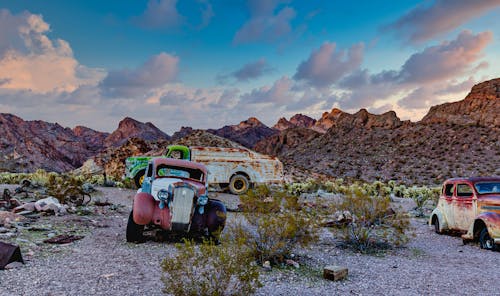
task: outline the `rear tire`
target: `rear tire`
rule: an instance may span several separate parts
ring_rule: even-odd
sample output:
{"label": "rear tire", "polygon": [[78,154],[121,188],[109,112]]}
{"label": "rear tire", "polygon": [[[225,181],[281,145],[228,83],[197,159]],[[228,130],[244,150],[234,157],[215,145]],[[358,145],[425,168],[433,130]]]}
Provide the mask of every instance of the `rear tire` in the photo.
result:
{"label": "rear tire", "polygon": [[137,173],[134,177],[134,181],[137,188],[140,188],[142,185],[143,179],[144,181],[145,170],[141,170],[137,172]]}
{"label": "rear tire", "polygon": [[127,242],[138,242],[136,243],[144,242],[144,238],[143,233],[144,229],[144,225],[140,225],[135,223],[133,219],[133,211],[131,211],[129,217],[127,225],[126,234],[126,238]]}
{"label": "rear tire", "polygon": [[229,189],[232,194],[238,195],[243,194],[247,192],[249,188],[249,180],[243,175],[237,174],[239,175],[234,175],[231,179],[229,185]]}
{"label": "rear tire", "polygon": [[435,233],[440,234],[443,232],[440,229],[439,218],[436,216],[434,220],[434,227]]}
{"label": "rear tire", "polygon": [[490,236],[486,227],[484,227],[481,232],[479,238],[480,246],[482,249],[491,250],[495,250],[496,246],[493,238]]}

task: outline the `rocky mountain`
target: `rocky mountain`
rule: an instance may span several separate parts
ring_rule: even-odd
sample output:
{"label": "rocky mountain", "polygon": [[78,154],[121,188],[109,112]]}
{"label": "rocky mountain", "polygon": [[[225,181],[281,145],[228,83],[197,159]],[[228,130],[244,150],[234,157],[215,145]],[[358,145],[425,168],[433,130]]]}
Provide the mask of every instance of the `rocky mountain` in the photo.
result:
{"label": "rocky mountain", "polygon": [[289,151],[297,147],[301,144],[305,142],[309,142],[321,135],[321,133],[315,131],[307,128],[301,127],[291,127],[281,131],[280,133],[261,140],[254,145],[254,150],[264,154],[275,156],[281,154],[285,154]]}
{"label": "rocky mountain", "polygon": [[105,147],[116,147],[120,146],[125,143],[129,139],[133,138],[137,138],[142,139],[147,141],[166,140],[171,139],[168,135],[160,130],[150,122],[144,123],[138,121],[129,117],[127,117],[120,121],[117,129],[104,140]]}
{"label": "rocky mountain", "polygon": [[21,172],[28,172],[41,168],[46,170],[59,172],[73,169],[79,166],[88,158],[93,155],[93,150],[95,147],[93,143],[88,144],[82,140],[89,131],[85,131],[81,128],[77,134],[69,128],[65,128],[56,123],[50,123],[38,120],[32,121],[26,121],[14,115],[10,114],[0,113],[0,171]]}
{"label": "rocky mountain", "polygon": [[301,114],[296,114],[288,120],[284,117],[280,118],[278,122],[272,127],[275,129],[281,131],[291,128],[297,127],[306,128],[310,128],[314,126],[316,122],[316,120],[308,116]]}
{"label": "rocky mountain", "polygon": [[73,132],[80,140],[82,142],[87,143],[88,149],[94,153],[101,151],[105,146],[105,140],[109,135],[109,133],[96,131],[87,127],[83,126],[77,126],[73,128]]}
{"label": "rocky mountain", "polygon": [[336,177],[367,180],[395,180],[407,183],[430,184],[442,182],[446,178],[462,176],[500,175],[500,129],[498,124],[500,100],[499,90],[500,86],[500,78],[475,85],[468,96],[462,101],[440,105],[432,108],[422,121],[415,123],[400,120],[393,111],[378,115],[371,114],[363,109],[354,114],[349,114],[336,109],[329,113],[325,113],[315,126],[330,127],[324,134],[312,136],[306,132],[294,134],[292,143],[299,145],[286,145],[288,135],[282,132],[279,137],[270,138],[259,143],[255,148],[259,151],[276,155],[285,163],[289,170],[304,170]]}
{"label": "rocky mountain", "polygon": [[500,127],[500,78],[487,81],[478,84],[472,87],[471,92],[467,95],[465,99],[457,102],[443,104],[432,107],[426,116],[422,120],[423,123],[452,123],[462,125],[476,125],[492,127]]}
{"label": "rocky mountain", "polygon": [[328,129],[332,127],[338,118],[340,116],[345,113],[339,109],[335,108],[334,108],[329,112],[325,112],[323,113],[321,118],[316,122],[312,128],[314,130],[321,133],[325,133]]}
{"label": "rocky mountain", "polygon": [[236,125],[228,125],[216,130],[212,129],[206,130],[209,132],[221,137],[226,138],[230,140],[238,143],[246,147],[251,148],[259,141],[263,139],[271,136],[279,132],[267,126],[254,117],[252,117],[244,121],[243,121]]}

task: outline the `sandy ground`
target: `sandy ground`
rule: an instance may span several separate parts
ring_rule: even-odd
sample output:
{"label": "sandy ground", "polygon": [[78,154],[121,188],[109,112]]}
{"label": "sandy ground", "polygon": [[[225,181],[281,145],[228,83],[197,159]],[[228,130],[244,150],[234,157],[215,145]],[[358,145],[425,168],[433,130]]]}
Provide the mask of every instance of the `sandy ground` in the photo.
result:
{"label": "sandy ground", "polygon": [[[160,262],[166,255],[175,251],[174,243],[149,241],[142,244],[126,243],[125,238],[125,229],[134,191],[111,188],[98,188],[101,192],[97,198],[111,202],[116,206],[98,208],[82,215],[73,214],[57,217],[52,216],[39,218],[33,225],[46,226],[49,230],[9,238],[20,245],[26,261],[24,266],[0,272],[0,295],[163,295],[161,277]],[[323,232],[321,242],[308,249],[299,249],[296,253],[302,266],[298,269],[274,269],[269,272],[261,271],[261,280],[264,286],[257,291],[257,295],[454,295],[500,295],[500,252],[484,251],[476,245],[463,245],[461,238],[435,234],[423,218],[412,220],[415,236],[406,247],[390,251],[382,255],[362,255],[336,247],[336,238],[325,228]],[[326,265],[342,265],[349,269],[348,279],[339,283],[321,279],[321,270]],[[72,233],[86,236],[81,240],[65,245],[48,245],[40,242],[52,233]],[[228,224],[241,218],[238,213],[229,213]],[[235,201],[232,196],[224,195],[223,199],[234,205]],[[0,185],[0,192],[7,186]]]}

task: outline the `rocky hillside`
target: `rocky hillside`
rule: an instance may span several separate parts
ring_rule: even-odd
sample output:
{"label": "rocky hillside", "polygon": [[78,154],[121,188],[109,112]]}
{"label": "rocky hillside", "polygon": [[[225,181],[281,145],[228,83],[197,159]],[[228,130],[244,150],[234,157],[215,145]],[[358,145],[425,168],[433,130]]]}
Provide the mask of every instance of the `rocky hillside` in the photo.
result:
{"label": "rocky hillside", "polygon": [[316,122],[316,120],[308,116],[301,114],[297,114],[293,116],[288,120],[283,117],[279,119],[277,123],[272,128],[281,131],[291,128],[297,128],[295,127],[304,128],[310,128],[314,126]]}
{"label": "rocky hillside", "polygon": [[498,78],[475,85],[465,99],[457,102],[447,103],[432,107],[429,112],[422,120],[423,123],[450,123],[462,125],[476,125],[492,127],[500,127],[500,78]]}
{"label": "rocky hillside", "polygon": [[116,147],[120,146],[125,143],[129,139],[133,138],[137,138],[142,139],[147,141],[166,140],[171,139],[168,135],[160,130],[155,126],[151,122],[143,123],[131,118],[127,117],[120,121],[117,129],[106,138],[104,142],[106,147]]}
{"label": "rocky hillside", "polygon": [[26,121],[16,116],[10,114],[0,113],[0,171],[23,172],[27,172],[42,168],[46,170],[59,172],[69,170],[79,166],[89,157],[92,156],[94,150],[99,143],[91,143],[87,144],[83,139],[91,132],[79,128],[77,133],[68,128],[65,128],[56,123],[50,123],[38,120],[32,121]]}
{"label": "rocky hillside", "polygon": [[230,140],[238,143],[246,147],[251,148],[259,141],[263,139],[271,136],[279,132],[267,126],[254,117],[252,117],[244,121],[243,121],[236,125],[228,125],[216,130],[212,129],[206,130],[209,132],[221,137],[226,138]]}
{"label": "rocky hillside", "polygon": [[289,170],[304,169],[336,177],[359,179],[370,181],[377,180],[397,180],[410,184],[414,183],[425,184],[439,183],[447,178],[461,176],[500,175],[500,129],[498,125],[500,110],[500,78],[475,85],[470,93],[464,100],[454,103],[449,103],[433,107],[421,122],[413,123],[401,121],[393,111],[378,115],[371,114],[363,109],[354,114],[349,114],[336,109],[329,113],[325,113],[315,126],[330,127],[323,135],[311,134],[306,131],[298,132],[291,130],[281,132],[279,136],[275,136],[262,141],[256,145],[256,150],[276,155],[285,162]]}

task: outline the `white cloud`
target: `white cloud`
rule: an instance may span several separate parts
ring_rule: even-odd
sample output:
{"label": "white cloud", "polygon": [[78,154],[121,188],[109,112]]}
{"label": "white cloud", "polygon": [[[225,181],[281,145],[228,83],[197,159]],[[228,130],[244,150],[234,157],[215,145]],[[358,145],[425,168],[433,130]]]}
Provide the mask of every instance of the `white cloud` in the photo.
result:
{"label": "white cloud", "polygon": [[110,71],[109,73],[100,84],[100,87],[104,96],[114,98],[143,98],[151,91],[175,80],[178,73],[178,69],[179,57],[165,53],[161,53],[152,57],[142,65],[136,69],[131,70],[126,69]]}
{"label": "white cloud", "polygon": [[392,30],[396,32],[400,38],[416,43],[425,41],[453,30],[470,20],[479,16],[495,8],[500,6],[500,0],[482,0],[478,1],[464,0],[436,0],[432,1],[424,1],[408,12],[393,23],[385,27],[386,30]]}
{"label": "white cloud", "polygon": [[100,69],[92,69],[79,64],[74,57],[70,45],[65,41],[60,39],[52,40],[46,35],[49,31],[50,27],[41,16],[25,12],[18,15],[13,15],[7,10],[0,10],[0,25],[2,29],[0,35],[0,82],[0,88],[16,90],[29,90],[40,93],[57,92],[70,92],[83,85],[96,84],[104,75],[104,71]]}
{"label": "white cloud", "polygon": [[273,0],[249,0],[248,2],[251,16],[236,33],[233,40],[235,44],[249,43],[259,41],[274,42],[287,35],[292,31],[291,21],[295,18],[296,14],[295,10],[292,8],[287,6],[277,10],[278,4],[288,1]]}
{"label": "white cloud", "polygon": [[298,67],[294,78],[298,80],[303,80],[312,86],[319,87],[328,87],[335,83],[341,78],[359,68],[362,62],[364,46],[362,43],[354,45],[348,50],[344,50],[336,51],[336,43],[325,42],[319,49],[313,51],[307,60],[303,61]]}

